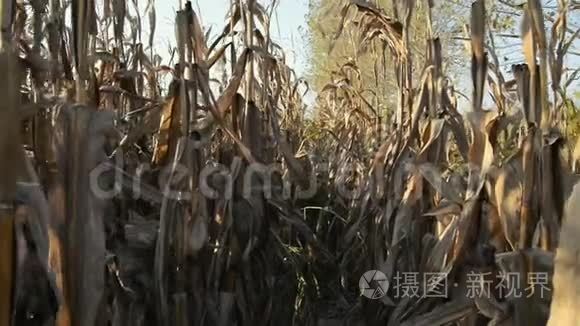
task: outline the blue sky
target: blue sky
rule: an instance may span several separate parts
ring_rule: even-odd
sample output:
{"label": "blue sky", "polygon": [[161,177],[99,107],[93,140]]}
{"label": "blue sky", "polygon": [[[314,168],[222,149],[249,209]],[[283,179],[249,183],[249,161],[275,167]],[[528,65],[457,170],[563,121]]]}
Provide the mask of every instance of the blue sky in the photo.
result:
{"label": "blue sky", "polygon": [[[272,38],[285,49],[289,65],[295,69],[298,75],[302,75],[305,73],[307,58],[307,44],[305,37],[307,29],[306,20],[309,0],[279,0],[278,9],[273,18],[272,29]],[[174,27],[174,22],[175,12],[179,5],[179,0],[166,1],[162,0],[156,0],[157,22],[156,43],[162,56],[166,56],[167,42],[175,43]],[[222,28],[230,5],[230,0],[196,0],[192,1],[196,12],[201,11],[201,18],[205,29],[212,27],[212,31],[216,32]]]}

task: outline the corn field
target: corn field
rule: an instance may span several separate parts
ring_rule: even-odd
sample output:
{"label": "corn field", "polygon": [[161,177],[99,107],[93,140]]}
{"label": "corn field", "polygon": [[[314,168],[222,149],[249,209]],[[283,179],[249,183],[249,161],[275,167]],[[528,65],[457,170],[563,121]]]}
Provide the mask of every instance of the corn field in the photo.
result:
{"label": "corn field", "polygon": [[[241,326],[250,325],[303,326],[580,325],[580,187],[576,187],[580,142],[569,134],[569,114],[577,109],[567,91],[573,78],[565,70],[569,50],[580,33],[567,24],[580,7],[577,2],[557,0],[558,13],[548,27],[540,0],[528,0],[522,7],[521,42],[525,61],[504,72],[496,53],[485,0],[474,0],[463,40],[471,58],[470,96],[463,101],[444,68],[444,49],[431,24],[436,0],[392,0],[397,12],[392,16],[369,0],[339,0],[341,25],[330,37],[343,38],[344,26],[354,26],[359,52],[376,51],[376,68],[386,67],[384,60],[394,61],[397,89],[388,90],[398,99],[395,107],[385,113],[361,83],[358,58],[350,58],[318,92],[313,109],[305,105],[304,95],[309,86],[287,63],[285,52],[270,34],[275,4],[249,0],[233,0],[221,30],[209,31],[190,2],[179,1],[174,23],[176,45],[166,59],[159,57],[154,39],[157,24],[154,0],[139,4],[137,0],[0,0],[0,277],[0,326],[123,326],[174,325]],[[421,57],[413,55],[409,32],[418,1],[425,1],[428,35]],[[390,286],[374,298],[361,295],[361,275],[378,270]],[[508,293],[497,286],[502,274],[521,278]],[[404,294],[396,283],[425,285]],[[547,291],[536,288],[542,280]]]}

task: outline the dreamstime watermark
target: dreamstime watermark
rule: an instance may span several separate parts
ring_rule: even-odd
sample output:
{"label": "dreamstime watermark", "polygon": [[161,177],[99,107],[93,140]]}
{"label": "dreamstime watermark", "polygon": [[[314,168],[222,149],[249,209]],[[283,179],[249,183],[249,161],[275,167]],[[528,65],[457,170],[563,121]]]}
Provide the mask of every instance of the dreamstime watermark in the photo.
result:
{"label": "dreamstime watermark", "polygon": [[[446,193],[456,192],[446,179],[442,177],[438,167],[429,163],[402,162],[392,173],[385,173],[384,167],[375,166],[370,174],[363,171],[357,163],[337,162],[329,162],[312,158],[312,169],[297,171],[285,167],[279,163],[268,164],[254,163],[247,164],[241,157],[234,157],[230,166],[208,161],[201,169],[193,169],[183,164],[170,164],[163,166],[153,167],[148,163],[140,163],[132,167],[132,173],[127,173],[123,153],[119,152],[108,161],[100,164],[92,170],[89,177],[90,187],[94,195],[100,199],[111,199],[127,189],[135,199],[151,199],[151,192],[161,193],[162,197],[177,200],[191,200],[192,195],[182,189],[194,189],[209,199],[232,199],[234,195],[249,199],[257,193],[263,194],[266,198],[291,199],[311,199],[317,195],[322,186],[329,186],[335,194],[346,200],[356,199],[369,194],[378,198],[387,190],[396,193],[404,193],[408,185],[408,175],[420,175],[436,190],[452,189]],[[479,169],[473,168],[471,172],[477,175]],[[320,176],[331,182],[320,182]],[[190,180],[196,180],[197,184],[191,185]],[[188,151],[184,151],[184,155],[191,155]],[[150,180],[151,176],[155,176],[156,180]],[[196,175],[192,177],[192,169]],[[493,170],[487,174],[495,174]]]}
{"label": "dreamstime watermark", "polygon": [[[362,295],[367,298],[375,300],[386,296],[389,289],[391,297],[395,299],[412,298],[449,298],[449,291],[451,286],[458,288],[459,284],[449,284],[447,273],[422,273],[414,272],[396,273],[390,282],[385,274],[379,271],[372,270],[367,272],[359,279],[359,287]],[[548,273],[542,272],[527,273],[527,278],[523,278],[520,273],[499,273],[495,277],[490,273],[481,273],[471,272],[466,274],[464,288],[466,299],[490,298],[496,294],[501,297],[520,298],[530,298],[534,296],[538,296],[543,299],[552,291]]]}
{"label": "dreamstime watermark", "polygon": [[[253,163],[245,165],[242,158],[235,157],[229,167],[219,163],[208,163],[200,170],[196,171],[196,177],[192,178],[191,168],[183,164],[171,164],[159,167],[153,167],[148,163],[141,163],[134,167],[135,174],[129,174],[124,170],[125,166],[123,156],[118,154],[109,161],[100,164],[90,172],[89,181],[91,191],[98,199],[111,199],[117,196],[125,189],[130,190],[134,199],[148,198],[148,192],[155,191],[161,192],[163,197],[176,200],[191,200],[190,194],[181,190],[190,180],[195,179],[200,180],[193,188],[209,199],[232,199],[234,195],[234,189],[241,189],[241,196],[247,199],[258,193],[262,194],[267,198],[294,199],[309,199],[314,197],[319,189],[320,185],[317,179],[317,174],[328,172],[320,168],[314,173],[309,174],[298,184],[287,179],[282,164],[269,164]],[[150,176],[155,176],[156,180],[151,184]]]}

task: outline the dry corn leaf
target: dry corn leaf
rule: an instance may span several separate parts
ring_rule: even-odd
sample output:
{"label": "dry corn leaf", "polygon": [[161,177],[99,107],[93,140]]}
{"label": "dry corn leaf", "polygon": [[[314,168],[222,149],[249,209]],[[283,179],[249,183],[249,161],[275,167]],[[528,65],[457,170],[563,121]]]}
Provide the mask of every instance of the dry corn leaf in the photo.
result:
{"label": "dry corn leaf", "polygon": [[520,219],[521,209],[520,205],[522,198],[523,185],[521,181],[523,178],[523,169],[521,153],[518,153],[508,160],[501,169],[496,179],[495,188],[495,197],[497,201],[497,206],[500,219],[506,239],[512,249],[516,249],[519,242]]}
{"label": "dry corn leaf", "polygon": [[174,149],[176,138],[179,134],[179,127],[180,103],[179,94],[177,90],[178,84],[175,80],[170,89],[171,89],[170,94],[165,104],[163,105],[160,113],[159,128],[155,141],[155,146],[152,161],[156,165],[161,166],[168,162],[167,161],[170,153],[170,145],[172,149]]}
{"label": "dry corn leaf", "polygon": [[471,12],[471,48],[476,61],[479,64],[481,64],[485,55],[484,51],[485,45],[485,37],[486,33],[485,29],[486,23],[486,19],[485,0],[477,0],[472,3]]}
{"label": "dry corn leaf", "polygon": [[529,10],[525,10],[521,25],[521,29],[523,44],[523,49],[526,61],[528,67],[534,67],[536,64],[536,46],[534,36],[533,23]]}
{"label": "dry corn leaf", "polygon": [[567,202],[563,221],[560,236],[559,246],[556,252],[554,271],[554,297],[551,305],[549,326],[562,325],[574,325],[580,317],[577,305],[579,301],[580,287],[580,282],[577,271],[580,263],[580,244],[578,241],[577,231],[579,227],[579,222],[578,215],[580,211],[580,185],[576,184],[572,193]]}
{"label": "dry corn leaf", "polygon": [[458,299],[439,306],[429,313],[419,315],[404,322],[400,326],[442,326],[450,323],[457,322],[474,313],[477,308],[472,300]]}
{"label": "dry corn leaf", "polygon": [[471,68],[473,84],[473,110],[476,112],[481,111],[484,94],[485,81],[487,77],[487,73],[488,61],[486,53],[484,52],[485,44],[485,27],[486,21],[485,8],[485,4],[484,0],[477,0],[472,4],[471,21],[471,39],[472,61],[472,66]]}
{"label": "dry corn leaf", "polygon": [[468,190],[467,199],[473,194],[478,192],[483,185],[485,177],[490,170],[494,159],[494,147],[496,134],[495,130],[498,120],[498,113],[487,111],[477,111],[467,113],[467,118],[470,123],[473,137],[469,152],[469,173]]}

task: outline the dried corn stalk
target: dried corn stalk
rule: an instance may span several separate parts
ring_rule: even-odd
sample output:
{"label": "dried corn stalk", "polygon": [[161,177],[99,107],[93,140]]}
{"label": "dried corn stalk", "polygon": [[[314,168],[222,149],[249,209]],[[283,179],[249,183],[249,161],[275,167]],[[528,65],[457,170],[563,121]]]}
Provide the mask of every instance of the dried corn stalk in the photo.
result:
{"label": "dried corn stalk", "polygon": [[7,159],[3,160],[2,167],[3,172],[0,177],[0,256],[2,260],[0,271],[0,325],[5,326],[11,325],[12,298],[14,282],[15,259],[14,235],[16,188],[16,180],[25,173],[22,169],[24,159],[18,124],[19,118],[17,111],[20,105],[19,91],[20,81],[20,72],[15,57],[9,49],[0,50],[0,67],[4,67],[5,77],[0,80],[0,90],[3,100],[0,104],[0,153]]}
{"label": "dried corn stalk", "polygon": [[560,234],[559,246],[556,252],[554,276],[554,295],[550,312],[549,326],[562,325],[576,325],[580,316],[580,312],[578,308],[578,302],[580,302],[580,282],[577,271],[580,267],[580,242],[578,242],[578,231],[580,224],[580,185],[576,184],[572,193],[567,202],[564,217]]}

